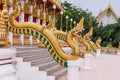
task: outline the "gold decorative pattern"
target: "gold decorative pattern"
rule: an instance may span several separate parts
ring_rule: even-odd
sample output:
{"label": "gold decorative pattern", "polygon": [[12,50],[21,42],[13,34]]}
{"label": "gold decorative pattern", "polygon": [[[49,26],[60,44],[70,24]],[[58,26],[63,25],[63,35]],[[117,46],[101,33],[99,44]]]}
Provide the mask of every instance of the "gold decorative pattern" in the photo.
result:
{"label": "gold decorative pattern", "polygon": [[7,25],[8,21],[8,15],[7,6],[6,2],[7,4],[6,0],[4,0],[3,10],[1,11],[0,9],[0,48],[2,45],[2,47],[6,46],[7,47],[9,45],[8,38],[7,26],[9,25]]}
{"label": "gold decorative pattern", "polygon": [[107,17],[110,17],[111,15],[111,13],[109,9],[108,12],[106,14]]}

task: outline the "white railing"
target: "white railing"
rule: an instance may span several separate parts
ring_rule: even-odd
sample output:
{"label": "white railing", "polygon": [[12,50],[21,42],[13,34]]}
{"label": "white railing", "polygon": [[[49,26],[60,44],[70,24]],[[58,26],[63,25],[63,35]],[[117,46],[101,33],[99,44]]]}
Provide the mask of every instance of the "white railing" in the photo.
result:
{"label": "white railing", "polygon": [[117,55],[120,55],[120,50],[117,50]]}
{"label": "white railing", "polygon": [[69,60],[68,63],[68,72],[67,79],[70,80],[80,80],[80,76],[79,78],[80,74],[80,70],[82,69],[86,71],[89,70],[90,70],[90,59],[91,55],[89,54],[85,54],[84,58],[79,58],[76,60]]}
{"label": "white railing", "polygon": [[81,64],[81,58],[80,58],[76,60],[69,60],[68,63],[68,72],[67,79],[70,80],[79,80],[79,73],[81,65],[80,62]]}

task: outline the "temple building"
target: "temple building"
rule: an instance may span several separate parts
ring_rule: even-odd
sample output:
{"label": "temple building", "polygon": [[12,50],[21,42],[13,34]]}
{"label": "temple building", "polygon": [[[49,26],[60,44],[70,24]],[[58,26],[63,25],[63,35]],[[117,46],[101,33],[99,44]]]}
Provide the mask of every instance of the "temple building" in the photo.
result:
{"label": "temple building", "polygon": [[[17,21],[21,23],[26,22],[32,22],[36,23],[45,27],[48,26],[47,28],[53,30],[57,29],[55,28],[56,18],[56,14],[60,13],[62,10],[64,13],[64,9],[61,6],[61,0],[9,0],[6,2],[8,10],[8,15],[7,13],[8,17],[12,11],[13,13],[13,11],[15,8],[17,1],[21,7],[21,15],[15,19],[17,20]],[[8,32],[8,36],[9,42],[11,45],[37,45],[39,44],[39,39],[38,41],[35,37],[27,35],[21,34],[13,34],[12,32]],[[0,0],[0,10],[2,11],[5,0]]]}
{"label": "temple building", "polygon": [[102,26],[100,25],[105,26],[108,24],[113,24],[118,22],[119,17],[118,16],[110,4],[109,4],[105,10],[101,11],[95,19],[97,24],[99,25],[97,26]]}

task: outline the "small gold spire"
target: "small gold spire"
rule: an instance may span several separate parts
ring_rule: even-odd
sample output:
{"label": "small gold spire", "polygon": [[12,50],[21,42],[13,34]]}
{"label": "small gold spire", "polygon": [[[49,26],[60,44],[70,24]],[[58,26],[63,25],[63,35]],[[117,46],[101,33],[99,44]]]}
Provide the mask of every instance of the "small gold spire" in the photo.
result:
{"label": "small gold spire", "polygon": [[8,16],[9,18],[8,13],[7,7],[6,0],[5,1],[3,7],[2,13],[3,11],[2,15],[1,15],[7,25],[8,22]]}

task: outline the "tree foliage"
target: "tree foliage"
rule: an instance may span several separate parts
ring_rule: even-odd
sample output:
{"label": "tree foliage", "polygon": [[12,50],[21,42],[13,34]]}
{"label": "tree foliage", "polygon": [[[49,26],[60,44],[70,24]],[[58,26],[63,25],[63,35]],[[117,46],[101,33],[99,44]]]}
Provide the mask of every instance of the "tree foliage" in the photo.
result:
{"label": "tree foliage", "polygon": [[[72,18],[74,23],[75,20],[77,22],[75,23],[79,23],[80,20],[83,16],[85,18],[84,21],[85,33],[88,32],[93,25],[94,17],[93,17],[91,12],[88,12],[88,10],[83,10],[80,8],[76,8],[78,7],[74,6],[66,1],[63,3],[62,4],[63,9],[64,8],[66,12],[62,15],[62,27],[64,32],[66,29],[66,15],[68,15],[69,16],[68,21],[68,25],[67,26],[68,28],[67,29],[68,31],[72,29],[70,29],[71,24],[70,19]],[[61,18],[60,20],[61,15],[59,13],[57,16],[57,20],[58,20],[56,25],[57,29],[60,29],[60,25],[61,21],[60,22]],[[75,24],[75,26],[72,22],[72,28],[76,26],[77,24]]]}
{"label": "tree foliage", "polygon": [[[77,24],[83,16],[84,18],[84,25],[85,31],[82,32],[85,34],[89,31],[92,26],[93,28],[93,34],[92,39],[94,42],[100,37],[102,38],[102,42],[101,45],[103,46],[107,46],[111,44],[112,46],[117,47],[118,43],[120,40],[120,20],[119,18],[118,23],[114,24],[111,24],[106,26],[102,26],[98,27],[96,23],[95,25],[94,16],[93,18],[92,13],[87,10],[84,10],[80,8],[78,8],[75,6],[74,6],[71,4],[65,1],[66,2],[62,3],[62,7],[67,11],[62,15],[62,30],[65,31],[66,29],[66,15],[68,15],[69,16],[67,28],[68,31],[71,30],[70,27],[71,26],[70,19],[72,18],[74,22],[75,20]],[[57,29],[60,29],[61,17],[61,16],[59,13],[57,16],[57,23],[56,25]],[[72,24],[73,27],[72,28],[76,26],[77,25]]]}
{"label": "tree foliage", "polygon": [[102,46],[107,46],[111,44],[113,47],[117,47],[118,45],[119,40],[120,42],[120,21],[118,21],[118,23],[106,25],[107,26],[94,27],[93,37],[93,41],[96,41],[98,37],[101,37],[102,39]]}

